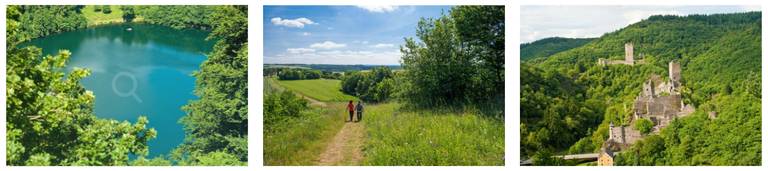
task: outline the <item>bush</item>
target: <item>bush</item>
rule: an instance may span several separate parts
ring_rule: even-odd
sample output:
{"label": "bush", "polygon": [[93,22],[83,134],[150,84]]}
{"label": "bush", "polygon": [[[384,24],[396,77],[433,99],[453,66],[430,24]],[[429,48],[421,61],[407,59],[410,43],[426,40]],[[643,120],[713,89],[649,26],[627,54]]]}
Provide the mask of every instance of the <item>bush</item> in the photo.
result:
{"label": "bush", "polygon": [[111,5],[103,5],[102,7],[102,11],[104,14],[108,14],[112,12],[110,6]]}

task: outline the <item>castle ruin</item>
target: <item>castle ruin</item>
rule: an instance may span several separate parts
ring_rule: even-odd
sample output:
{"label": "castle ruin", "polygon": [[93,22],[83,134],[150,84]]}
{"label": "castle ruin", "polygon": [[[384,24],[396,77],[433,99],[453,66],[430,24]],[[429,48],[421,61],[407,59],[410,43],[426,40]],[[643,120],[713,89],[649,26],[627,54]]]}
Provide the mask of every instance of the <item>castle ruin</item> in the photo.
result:
{"label": "castle ruin", "polygon": [[[681,70],[680,63],[672,61],[669,64],[669,77],[667,81],[662,83],[655,87],[653,83],[654,76],[658,78],[658,75],[652,74],[652,78],[642,84],[643,88],[634,101],[634,106],[631,110],[633,116],[627,120],[631,125],[627,127],[622,126],[616,127],[612,121],[609,127],[609,137],[604,141],[603,146],[611,147],[613,151],[618,151],[625,150],[632,146],[637,140],[641,140],[644,136],[639,131],[634,129],[634,121],[641,119],[650,119],[653,123],[652,133],[658,134],[664,127],[668,126],[675,117],[684,117],[696,111],[692,104],[684,104],[679,89],[681,85]],[[630,43],[627,47],[631,47]]]}
{"label": "castle ruin", "polygon": [[635,60],[633,52],[633,45],[632,43],[628,43],[626,44],[625,45],[625,60],[610,60],[599,58],[598,60],[598,64],[602,66],[614,64],[619,64],[634,65],[635,61],[640,62],[644,62],[644,54],[641,53],[640,55],[643,58],[639,60]]}

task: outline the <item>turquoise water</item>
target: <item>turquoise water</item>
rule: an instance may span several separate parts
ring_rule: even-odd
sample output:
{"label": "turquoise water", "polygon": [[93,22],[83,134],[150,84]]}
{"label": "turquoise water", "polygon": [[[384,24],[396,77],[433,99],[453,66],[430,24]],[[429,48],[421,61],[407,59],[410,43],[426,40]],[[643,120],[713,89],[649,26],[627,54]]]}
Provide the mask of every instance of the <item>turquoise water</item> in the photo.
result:
{"label": "turquoise water", "polygon": [[[190,29],[178,30],[168,27],[146,24],[132,23],[102,26],[47,36],[22,43],[20,47],[33,45],[42,48],[43,55],[57,55],[59,49],[68,49],[73,53],[65,69],[66,74],[74,67],[91,69],[91,75],[81,80],[81,84],[88,90],[93,91],[96,98],[94,115],[100,118],[136,123],[138,116],[146,116],[149,121],[147,127],[156,129],[158,133],[157,138],[149,140],[149,158],[168,153],[185,139],[185,133],[181,124],[176,122],[187,113],[179,109],[189,101],[200,99],[192,94],[195,78],[190,76],[206,58],[203,54],[212,52],[216,40],[204,41],[210,31],[206,31]],[[134,83],[129,74],[135,78],[135,98],[131,93]],[[126,28],[133,28],[128,32]]]}

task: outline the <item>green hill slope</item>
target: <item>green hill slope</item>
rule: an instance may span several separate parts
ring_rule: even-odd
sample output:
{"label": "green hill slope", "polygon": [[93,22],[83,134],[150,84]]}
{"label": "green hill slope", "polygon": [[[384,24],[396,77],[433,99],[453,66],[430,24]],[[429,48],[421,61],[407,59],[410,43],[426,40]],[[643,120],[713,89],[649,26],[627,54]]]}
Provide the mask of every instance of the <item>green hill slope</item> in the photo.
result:
{"label": "green hill slope", "polygon": [[588,43],[597,38],[571,38],[553,37],[538,40],[533,42],[525,43],[520,45],[521,60],[526,61],[537,58],[543,58],[539,60],[544,60],[548,57],[557,53],[569,50],[575,48],[579,47]]}
{"label": "green hill slope", "polygon": [[276,77],[272,77],[271,79],[278,84],[311,97],[320,101],[329,102],[333,101],[342,102],[346,102],[351,100],[356,101],[360,100],[358,98],[341,92],[341,87],[340,80],[326,79],[319,79],[297,80],[281,80]]}
{"label": "green hill slope", "polygon": [[[630,125],[627,119],[633,115],[624,108],[631,108],[644,82],[651,78],[652,73],[667,79],[669,61],[681,62],[683,88],[681,86],[683,101],[696,107],[696,112],[684,118],[677,119],[662,130],[660,135],[651,135],[630,149],[638,151],[638,155],[619,155],[615,160],[615,165],[761,165],[761,56],[761,12],[725,14],[676,16],[665,16],[657,15],[613,32],[608,33],[582,46],[552,55],[539,65],[526,62],[521,63],[521,108],[526,109],[521,111],[521,160],[557,151],[567,151],[572,154],[598,152],[608,133],[608,123],[613,122],[617,125]],[[644,53],[647,61],[633,65],[609,65],[604,67],[597,65],[598,59],[624,59],[624,43],[633,43],[635,56]],[[710,119],[708,112],[719,112],[718,119]],[[551,165],[568,164],[564,163],[544,163]]]}

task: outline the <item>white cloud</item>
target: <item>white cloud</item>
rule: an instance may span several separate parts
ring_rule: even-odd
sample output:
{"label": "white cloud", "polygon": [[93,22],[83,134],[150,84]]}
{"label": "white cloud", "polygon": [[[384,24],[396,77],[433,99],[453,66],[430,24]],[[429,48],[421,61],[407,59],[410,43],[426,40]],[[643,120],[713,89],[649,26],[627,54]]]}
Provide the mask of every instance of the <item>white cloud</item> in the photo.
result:
{"label": "white cloud", "polygon": [[331,29],[335,29],[333,27],[330,27],[326,28],[330,30]]}
{"label": "white cloud", "polygon": [[629,21],[628,22],[627,26],[628,25],[641,21],[642,19],[650,17],[652,15],[673,15],[684,16],[684,14],[680,12],[675,10],[665,11],[651,11],[639,10],[635,10],[633,11],[624,13],[622,16]]}
{"label": "white cloud", "polygon": [[520,9],[520,37],[521,43],[525,43],[549,37],[586,38],[598,37],[625,27],[654,15],[684,15],[692,13],[704,14],[721,13],[725,13],[728,11],[739,12],[734,10],[738,6],[638,6],[576,6],[572,5],[556,6],[541,6],[523,5]]}
{"label": "white cloud", "polygon": [[395,5],[358,5],[357,7],[365,9],[369,11],[370,12],[376,12],[381,13],[387,11],[393,11],[399,7]]}
{"label": "white cloud", "polygon": [[[288,51],[288,52],[296,54],[298,53],[305,52],[315,52],[315,49],[299,48],[290,48],[286,50]],[[278,56],[280,56],[279,54]]]}
{"label": "white cloud", "polygon": [[371,45],[371,47],[379,48],[384,47],[393,47],[393,44],[378,44],[376,45]]}
{"label": "white cloud", "polygon": [[359,43],[361,41],[356,41],[358,40],[354,41],[352,42],[354,43]]}
{"label": "white cloud", "polygon": [[762,11],[762,7],[759,5],[742,5],[738,7],[745,11]]}
{"label": "white cloud", "polygon": [[398,65],[401,57],[403,53],[392,51],[377,52],[367,51],[350,51],[352,50],[342,51],[335,50],[333,51],[326,51],[314,53],[289,53],[279,54],[275,56],[263,56],[264,63],[310,63],[309,62],[317,64],[367,64]]}
{"label": "white cloud", "polygon": [[293,20],[284,19],[284,20],[279,17],[277,17],[270,20],[276,25],[281,25],[289,27],[296,27],[303,28],[304,26],[304,24],[313,24],[317,25],[318,23],[313,22],[310,20],[305,18],[301,18]]}
{"label": "white cloud", "polygon": [[337,51],[325,52],[318,52],[318,54],[331,55],[336,55],[341,54],[341,51],[335,50]]}
{"label": "white cloud", "polygon": [[362,44],[366,44],[370,41],[365,41],[363,42],[362,43]]}
{"label": "white cloud", "polygon": [[346,44],[338,44],[328,41],[327,41],[323,43],[316,43],[311,45],[310,47],[315,48],[319,48],[328,49],[333,48],[346,47]]}
{"label": "white cloud", "polygon": [[310,34],[311,33],[309,33],[306,32],[302,34],[305,36],[306,36]]}

